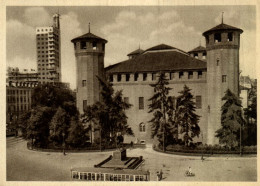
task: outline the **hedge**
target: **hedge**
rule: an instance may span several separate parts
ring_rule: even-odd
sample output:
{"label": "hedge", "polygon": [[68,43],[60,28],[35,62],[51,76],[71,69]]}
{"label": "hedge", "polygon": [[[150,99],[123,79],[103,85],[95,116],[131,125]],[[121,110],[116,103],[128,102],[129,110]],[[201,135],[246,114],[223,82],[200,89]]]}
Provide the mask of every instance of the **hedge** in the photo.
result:
{"label": "hedge", "polygon": [[[239,147],[234,149],[229,149],[219,145],[213,145],[215,146],[207,145],[201,145],[193,148],[179,145],[170,145],[166,147],[166,152],[169,153],[175,153],[194,154],[200,155],[203,154],[240,154],[240,150]],[[257,154],[257,146],[246,146],[242,148],[242,154]],[[157,151],[162,151],[162,147],[158,146],[153,146],[153,149]]]}

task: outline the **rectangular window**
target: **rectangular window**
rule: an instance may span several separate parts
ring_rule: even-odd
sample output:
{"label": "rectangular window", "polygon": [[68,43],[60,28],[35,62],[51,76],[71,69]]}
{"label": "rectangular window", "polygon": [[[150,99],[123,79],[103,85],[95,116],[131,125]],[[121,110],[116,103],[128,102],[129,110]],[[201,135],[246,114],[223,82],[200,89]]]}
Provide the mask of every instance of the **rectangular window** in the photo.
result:
{"label": "rectangular window", "polygon": [[130,79],[130,74],[126,74],[126,81],[129,81]]}
{"label": "rectangular window", "polygon": [[222,82],[226,82],[227,80],[227,75],[222,75]]}
{"label": "rectangular window", "polygon": [[80,42],[80,49],[87,49],[86,43],[87,42],[84,41]]}
{"label": "rectangular window", "polygon": [[109,78],[110,82],[113,82],[113,75],[110,75]]}
{"label": "rectangular window", "polygon": [[86,80],[82,80],[82,87],[86,87]]}
{"label": "rectangular window", "polygon": [[228,34],[228,39],[226,40],[231,41],[233,40],[233,33],[231,32],[229,33]]}
{"label": "rectangular window", "polygon": [[198,53],[194,53],[194,56],[197,60],[198,58]]}
{"label": "rectangular window", "polygon": [[138,79],[138,73],[135,73],[134,76],[134,81],[137,81]]}
{"label": "rectangular window", "polygon": [[121,80],[121,74],[118,74],[117,77],[117,81],[120,82]]}
{"label": "rectangular window", "polygon": [[198,79],[201,79],[202,77],[202,71],[198,71]]}
{"label": "rectangular window", "polygon": [[144,108],[144,97],[139,97],[139,110],[143,110]]}
{"label": "rectangular window", "polygon": [[156,73],[152,73],[152,81],[155,81],[156,79]]}
{"label": "rectangular window", "polygon": [[188,79],[193,79],[193,72],[188,72]]}
{"label": "rectangular window", "polygon": [[202,59],[206,59],[206,53],[203,53]]}
{"label": "rectangular window", "polygon": [[87,100],[83,100],[83,111],[86,111],[87,107]]}
{"label": "rectangular window", "polygon": [[184,75],[184,73],[183,72],[179,72],[179,79],[182,79]]}
{"label": "rectangular window", "polygon": [[97,48],[97,43],[95,42],[92,43],[93,49],[94,50],[98,49]]}
{"label": "rectangular window", "polygon": [[170,74],[170,80],[174,79],[174,73],[172,71]]}
{"label": "rectangular window", "polygon": [[201,100],[201,96],[196,96],[196,107],[197,109],[201,109],[202,105]]}
{"label": "rectangular window", "polygon": [[221,34],[219,33],[215,33],[214,35],[214,39],[215,43],[221,42]]}
{"label": "rectangular window", "polygon": [[129,104],[129,97],[124,97],[124,102]]}
{"label": "rectangular window", "polygon": [[103,42],[102,47],[102,51],[105,51],[105,44]]}
{"label": "rectangular window", "polygon": [[147,79],[147,73],[143,73],[143,81],[146,81]]}

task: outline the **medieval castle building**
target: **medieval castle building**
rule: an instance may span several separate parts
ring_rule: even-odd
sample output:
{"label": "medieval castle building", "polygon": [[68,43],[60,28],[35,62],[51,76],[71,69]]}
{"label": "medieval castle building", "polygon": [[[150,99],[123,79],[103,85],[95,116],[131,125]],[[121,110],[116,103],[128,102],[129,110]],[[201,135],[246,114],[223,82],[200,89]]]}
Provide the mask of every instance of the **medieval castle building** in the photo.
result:
{"label": "medieval castle building", "polygon": [[148,99],[152,97],[153,93],[153,88],[149,85],[156,83],[159,73],[164,72],[169,80],[169,86],[171,89],[169,96],[176,97],[186,84],[189,87],[195,99],[196,107],[196,112],[200,117],[199,124],[201,131],[201,135],[195,141],[211,144],[218,144],[218,140],[215,136],[215,131],[221,127],[221,109],[222,103],[221,99],[224,95],[225,91],[229,89],[238,96],[239,94],[239,57],[240,35],[243,31],[238,28],[222,23],[211,29],[204,32],[203,35],[206,40],[206,48],[200,46],[188,52],[179,49],[169,45],[161,44],[150,48],[144,51],[140,49],[130,53],[128,60],[104,68],[105,45],[107,41],[89,32],[72,40],[74,44],[76,60],[77,88],[77,106],[80,113],[83,113],[86,106],[94,103],[100,99],[99,91],[100,87],[96,76],[104,77],[105,75],[112,82],[114,90],[123,90],[123,99],[133,105],[127,112],[128,122],[136,136],[132,138],[125,137],[125,140],[145,141],[147,143],[151,143],[151,130],[149,122],[152,116],[148,107],[149,103]]}

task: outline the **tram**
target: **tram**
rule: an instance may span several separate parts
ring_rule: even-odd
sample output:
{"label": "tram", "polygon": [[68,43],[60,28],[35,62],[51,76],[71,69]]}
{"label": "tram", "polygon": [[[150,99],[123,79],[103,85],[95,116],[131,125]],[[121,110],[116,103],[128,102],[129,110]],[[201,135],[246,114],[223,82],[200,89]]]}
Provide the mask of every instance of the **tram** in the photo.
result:
{"label": "tram", "polygon": [[84,167],[80,167],[78,168],[72,168],[71,171],[71,180],[76,181],[149,181],[150,179],[150,172],[148,171],[139,170],[131,169],[120,169],[114,168],[116,169],[106,168],[98,168]]}

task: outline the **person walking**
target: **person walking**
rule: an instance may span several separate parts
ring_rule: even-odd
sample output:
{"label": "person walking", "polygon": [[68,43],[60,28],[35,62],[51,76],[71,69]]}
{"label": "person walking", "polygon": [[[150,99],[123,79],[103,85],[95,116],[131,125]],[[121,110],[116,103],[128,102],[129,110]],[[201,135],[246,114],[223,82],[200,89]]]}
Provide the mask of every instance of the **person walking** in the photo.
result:
{"label": "person walking", "polygon": [[163,176],[162,168],[159,173],[160,177],[159,179],[162,180],[162,174]]}

